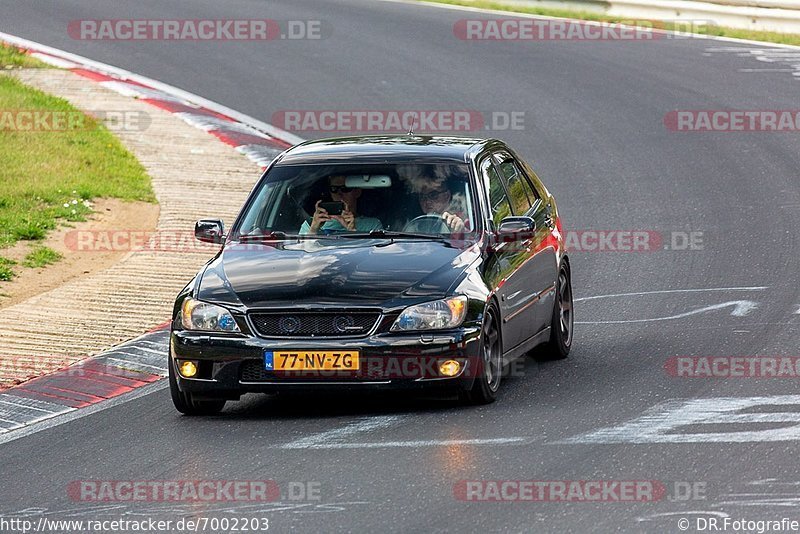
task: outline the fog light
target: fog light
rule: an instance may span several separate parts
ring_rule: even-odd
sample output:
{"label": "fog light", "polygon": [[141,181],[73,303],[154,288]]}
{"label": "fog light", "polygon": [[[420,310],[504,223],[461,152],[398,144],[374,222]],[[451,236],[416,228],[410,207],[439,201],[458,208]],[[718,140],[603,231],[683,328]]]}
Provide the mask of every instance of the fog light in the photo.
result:
{"label": "fog light", "polygon": [[439,371],[442,375],[451,377],[457,375],[460,371],[461,365],[458,361],[454,360],[447,360],[439,363]]}
{"label": "fog light", "polygon": [[182,361],[179,365],[179,371],[182,376],[188,378],[194,377],[198,371],[196,362],[192,361]]}

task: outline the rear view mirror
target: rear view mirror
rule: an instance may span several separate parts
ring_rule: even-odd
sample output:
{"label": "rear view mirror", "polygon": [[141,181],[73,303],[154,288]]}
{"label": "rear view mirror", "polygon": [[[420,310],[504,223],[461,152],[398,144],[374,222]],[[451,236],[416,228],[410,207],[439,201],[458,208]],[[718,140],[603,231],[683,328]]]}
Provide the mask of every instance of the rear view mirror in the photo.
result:
{"label": "rear view mirror", "polygon": [[204,219],[196,222],[195,227],[195,238],[203,242],[218,244],[222,244],[225,238],[224,233],[224,226],[222,221],[218,219]]}
{"label": "rear view mirror", "polygon": [[387,188],[391,186],[392,182],[390,177],[386,175],[354,175],[346,177],[345,186],[352,188],[368,189],[381,188]]}

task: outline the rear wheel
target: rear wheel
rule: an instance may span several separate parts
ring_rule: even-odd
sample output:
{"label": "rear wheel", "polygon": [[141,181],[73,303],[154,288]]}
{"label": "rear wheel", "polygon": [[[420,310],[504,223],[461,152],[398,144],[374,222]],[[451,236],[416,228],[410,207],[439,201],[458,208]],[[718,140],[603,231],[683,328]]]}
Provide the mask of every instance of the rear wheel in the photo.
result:
{"label": "rear wheel", "polygon": [[470,404],[488,404],[494,401],[500,385],[502,370],[502,341],[497,319],[497,315],[493,307],[489,307],[485,314],[481,335],[481,341],[480,358],[478,362],[477,375],[471,389],[462,394],[462,400]]}
{"label": "rear wheel", "polygon": [[193,394],[189,392],[181,392],[178,388],[174,369],[174,365],[171,360],[168,366],[170,391],[172,400],[175,407],[178,411],[188,416],[203,415],[211,415],[219,413],[223,408],[226,402],[225,400],[201,400],[195,399]]}
{"label": "rear wheel", "polygon": [[573,301],[571,279],[571,273],[566,263],[560,270],[556,288],[556,300],[551,321],[550,337],[548,341],[539,352],[540,359],[547,360],[559,360],[567,357],[572,346],[574,319],[573,314]]}

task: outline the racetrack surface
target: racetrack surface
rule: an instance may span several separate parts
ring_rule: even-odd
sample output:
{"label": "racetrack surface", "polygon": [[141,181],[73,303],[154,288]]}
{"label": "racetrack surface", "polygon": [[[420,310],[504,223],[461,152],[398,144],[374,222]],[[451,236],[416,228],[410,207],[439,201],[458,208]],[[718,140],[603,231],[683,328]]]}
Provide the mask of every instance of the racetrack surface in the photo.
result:
{"label": "racetrack surface", "polygon": [[[779,64],[755,60],[760,46],[699,39],[666,39],[649,42],[468,42],[455,38],[452,25],[459,19],[491,16],[418,5],[360,0],[197,1],[149,0],[120,4],[83,0],[31,1],[5,2],[0,31],[80,54],[180,87],[267,122],[280,110],[461,109],[525,113],[524,129],[479,133],[503,138],[531,163],[556,197],[566,230],[646,230],[660,233],[668,246],[672,232],[702,232],[701,250],[575,251],[571,256],[576,302],[575,346],[568,360],[543,364],[530,360],[503,384],[498,403],[480,408],[465,408],[450,400],[406,395],[247,398],[214,418],[186,418],[175,412],[165,389],[0,445],[0,516],[100,519],[121,516],[176,519],[184,515],[269,517],[271,529],[321,531],[405,531],[454,530],[678,532],[678,518],[723,517],[770,520],[798,516],[792,505],[800,497],[795,424],[800,404],[796,378],[678,378],[664,369],[673,356],[798,356],[800,292],[797,285],[800,143],[797,133],[669,132],[662,119],[675,109],[795,109],[800,81]],[[186,42],[78,41],[66,33],[71,19],[319,19],[331,34],[320,41]],[[453,493],[459,480],[656,480],[672,491],[677,481],[705,484],[705,499],[649,502],[462,502]],[[162,502],[128,502],[101,511],[98,503],[72,501],[66,487],[74,480],[275,480],[284,492],[282,506],[216,503],[199,508]],[[319,482],[320,500],[287,500],[289,482]],[[726,412],[737,400],[756,398],[742,403],[738,419]],[[644,415],[651,417],[636,427],[619,427]],[[717,417],[692,418],[706,407]],[[662,433],[651,430],[666,420],[673,421]],[[305,137],[323,137],[322,133],[298,132]]]}

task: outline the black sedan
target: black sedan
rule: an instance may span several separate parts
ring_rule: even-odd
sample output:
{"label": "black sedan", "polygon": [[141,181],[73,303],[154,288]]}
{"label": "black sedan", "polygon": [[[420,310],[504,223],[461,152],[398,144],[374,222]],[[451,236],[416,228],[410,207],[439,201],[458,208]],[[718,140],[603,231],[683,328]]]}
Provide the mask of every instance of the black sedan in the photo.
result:
{"label": "black sedan", "polygon": [[500,140],[410,135],[341,138],[305,142],[284,152],[266,169],[227,235],[220,220],[198,220],[194,234],[202,241],[222,244],[219,252],[177,296],[172,320],[169,371],[172,398],[177,409],[187,415],[217,413],[228,400],[237,400],[243,393],[297,390],[446,387],[471,404],[494,402],[505,365],[535,348],[541,357],[560,360],[571,351],[573,324],[571,274],[556,203],[532,169]]}

